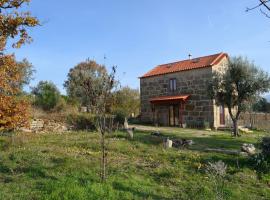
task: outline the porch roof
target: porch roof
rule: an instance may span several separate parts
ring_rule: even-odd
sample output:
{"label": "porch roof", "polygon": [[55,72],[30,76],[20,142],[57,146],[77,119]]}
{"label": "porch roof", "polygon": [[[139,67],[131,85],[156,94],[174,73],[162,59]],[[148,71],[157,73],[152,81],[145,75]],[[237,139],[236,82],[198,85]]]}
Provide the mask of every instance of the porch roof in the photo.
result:
{"label": "porch roof", "polygon": [[191,95],[176,95],[172,96],[163,96],[151,98],[150,97],[149,101],[154,104],[157,103],[165,103],[169,102],[186,101],[189,97]]}

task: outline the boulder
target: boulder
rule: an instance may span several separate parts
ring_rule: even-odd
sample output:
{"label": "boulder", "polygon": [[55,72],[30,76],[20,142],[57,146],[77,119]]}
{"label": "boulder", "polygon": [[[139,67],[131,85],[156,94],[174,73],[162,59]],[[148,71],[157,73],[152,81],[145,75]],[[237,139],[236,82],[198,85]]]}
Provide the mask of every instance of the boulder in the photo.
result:
{"label": "boulder", "polygon": [[130,129],[129,128],[128,122],[126,117],[125,119],[124,126],[125,131],[126,130]]}
{"label": "boulder", "polygon": [[173,147],[178,148],[180,148],[193,145],[194,144],[193,140],[181,139],[176,139],[174,140],[173,141]]}
{"label": "boulder", "polygon": [[253,131],[248,128],[240,126],[238,128],[240,132],[245,133],[253,133]]}
{"label": "boulder", "polygon": [[172,148],[173,142],[173,141],[168,138],[167,138],[164,143],[164,147],[167,148],[165,149]]}
{"label": "boulder", "polygon": [[128,138],[132,140],[134,136],[133,131],[132,129],[127,129],[127,134]]}
{"label": "boulder", "polygon": [[252,155],[256,153],[256,149],[253,144],[248,144],[244,143],[241,148],[241,151],[244,152],[249,153],[247,154]]}

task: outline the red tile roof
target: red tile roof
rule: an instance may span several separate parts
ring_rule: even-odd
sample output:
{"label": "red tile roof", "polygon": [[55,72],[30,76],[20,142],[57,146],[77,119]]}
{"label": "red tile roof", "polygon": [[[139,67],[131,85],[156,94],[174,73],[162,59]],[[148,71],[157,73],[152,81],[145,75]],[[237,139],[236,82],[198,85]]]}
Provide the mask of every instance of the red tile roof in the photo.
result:
{"label": "red tile roof", "polygon": [[154,76],[183,71],[201,68],[213,66],[219,63],[224,57],[228,57],[228,54],[224,53],[220,53],[212,55],[197,58],[180,61],[177,62],[160,65],[159,65],[145,74],[141,77],[139,78],[144,78]]}
{"label": "red tile roof", "polygon": [[179,95],[175,96],[164,96],[151,98],[149,101],[152,103],[160,103],[168,101],[171,101],[184,100],[184,101],[188,99],[190,95]]}

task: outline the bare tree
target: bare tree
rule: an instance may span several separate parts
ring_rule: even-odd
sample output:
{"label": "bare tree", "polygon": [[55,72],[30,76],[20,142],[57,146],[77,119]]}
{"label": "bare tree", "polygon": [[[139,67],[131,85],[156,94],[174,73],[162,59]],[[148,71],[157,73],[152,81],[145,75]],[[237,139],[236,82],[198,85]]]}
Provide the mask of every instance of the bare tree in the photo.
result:
{"label": "bare tree", "polygon": [[96,87],[100,87],[98,89],[93,91],[93,96],[97,97],[96,98],[95,113],[97,117],[96,118],[96,123],[98,130],[100,134],[100,139],[102,155],[101,156],[101,163],[100,178],[103,183],[106,179],[107,175],[106,171],[107,161],[107,157],[108,153],[107,151],[108,141],[106,144],[106,133],[111,134],[113,130],[113,121],[114,119],[111,113],[113,104],[113,98],[112,91],[116,84],[115,78],[116,68],[117,67],[112,67],[112,71],[109,75],[105,74],[103,74],[101,78],[102,80],[101,84],[96,85]]}
{"label": "bare tree", "polygon": [[246,12],[248,12],[252,10],[259,9],[261,10],[259,11],[263,14],[268,18],[270,18],[270,0],[259,0],[259,3],[255,6],[251,7],[247,7]]}

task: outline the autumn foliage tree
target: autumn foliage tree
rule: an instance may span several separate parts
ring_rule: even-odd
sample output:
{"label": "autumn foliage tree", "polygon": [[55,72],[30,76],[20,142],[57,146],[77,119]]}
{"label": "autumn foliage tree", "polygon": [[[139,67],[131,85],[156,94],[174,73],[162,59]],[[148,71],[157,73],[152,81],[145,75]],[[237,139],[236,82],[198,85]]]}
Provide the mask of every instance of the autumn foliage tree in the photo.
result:
{"label": "autumn foliage tree", "polygon": [[15,48],[20,48],[22,44],[26,43],[31,42],[32,38],[28,35],[27,30],[28,27],[33,27],[39,24],[38,20],[34,17],[31,16],[29,12],[20,12],[19,8],[20,9],[23,4],[31,2],[29,0],[0,0],[0,131],[7,130],[13,130],[26,124],[27,124],[29,114],[28,113],[28,103],[21,94],[22,85],[25,80],[25,75],[24,70],[21,69],[22,65],[17,63],[14,55],[5,54],[5,50],[7,43],[8,39],[18,39],[11,45]]}
{"label": "autumn foliage tree", "polygon": [[0,131],[5,130],[12,130],[18,127],[23,126],[27,123],[28,115],[29,117],[28,111],[28,107],[29,105],[25,98],[19,95],[21,87],[21,82],[23,79],[23,74],[16,62],[13,56],[1,56],[0,61],[0,119]]}

